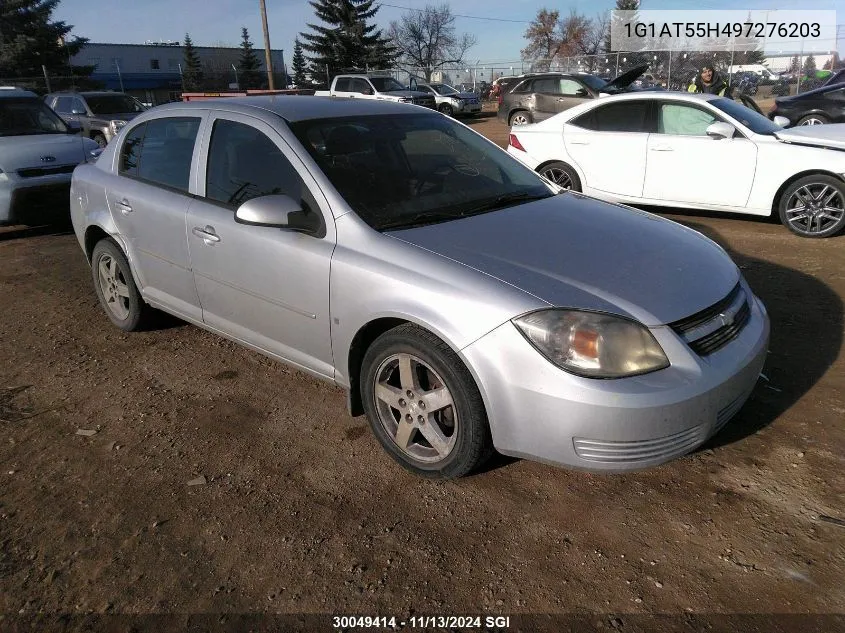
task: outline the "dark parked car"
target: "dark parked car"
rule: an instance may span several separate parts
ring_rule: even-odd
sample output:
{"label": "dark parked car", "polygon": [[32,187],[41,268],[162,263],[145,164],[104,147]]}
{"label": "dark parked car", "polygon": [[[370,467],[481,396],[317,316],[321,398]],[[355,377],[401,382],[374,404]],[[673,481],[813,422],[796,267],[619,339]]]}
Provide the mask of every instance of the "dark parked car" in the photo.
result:
{"label": "dark parked car", "polygon": [[101,148],[105,146],[127,122],[148,109],[136,99],[124,93],[104,91],[102,92],[63,92],[50,94],[45,97],[45,102],[66,121],[78,123],[82,127],[83,135],[96,141]]}
{"label": "dark parked car", "polygon": [[769,113],[769,118],[773,120],[776,115],[786,117],[792,125],[815,125],[829,123],[840,123],[845,122],[845,84],[832,84],[796,95],[776,98],[775,105]]}
{"label": "dark parked car", "polygon": [[543,73],[525,78],[509,91],[499,97],[498,118],[511,126],[528,124],[541,121],[582,103],[586,99],[598,98],[603,95],[617,94],[628,89],[635,80],[641,76],[648,66],[642,65],[627,72],[608,82],[594,75],[583,73]]}

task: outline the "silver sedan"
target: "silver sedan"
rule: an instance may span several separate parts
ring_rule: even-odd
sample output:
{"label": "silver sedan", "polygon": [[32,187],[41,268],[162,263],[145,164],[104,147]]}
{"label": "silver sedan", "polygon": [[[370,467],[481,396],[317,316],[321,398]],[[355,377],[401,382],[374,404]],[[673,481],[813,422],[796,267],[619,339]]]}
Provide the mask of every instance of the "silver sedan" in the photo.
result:
{"label": "silver sedan", "polygon": [[213,100],[162,106],[131,121],[95,164],[76,168],[70,201],[75,232],[91,266],[94,288],[111,322],[125,330],[140,329],[155,307],[346,389],[350,414],[366,414],[378,442],[404,467],[425,477],[460,477],[476,468],[495,451],[582,469],[622,471],[652,466],[691,451],[717,432],[742,407],[755,385],[766,355],[770,327],[766,311],[726,252],[703,235],[660,217],[559,189],[462,124],[436,112],[411,105],[298,96]]}

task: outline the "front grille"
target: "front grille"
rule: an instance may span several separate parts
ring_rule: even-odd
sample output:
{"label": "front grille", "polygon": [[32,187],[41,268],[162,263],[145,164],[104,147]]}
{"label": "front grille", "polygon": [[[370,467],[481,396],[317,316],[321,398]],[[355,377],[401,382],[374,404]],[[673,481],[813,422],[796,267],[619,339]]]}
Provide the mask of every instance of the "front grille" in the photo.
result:
{"label": "front grille", "polygon": [[575,451],[578,456],[586,460],[610,464],[628,463],[632,464],[648,462],[656,460],[664,460],[687,453],[705,440],[707,430],[702,424],[675,434],[654,439],[637,441],[616,441],[576,438],[573,441]]}
{"label": "front grille", "polygon": [[77,165],[61,165],[63,166],[40,167],[21,169],[17,170],[17,174],[23,178],[28,178],[37,177],[60,174],[68,174],[73,172]]}
{"label": "front grille", "polygon": [[745,292],[738,283],[728,296],[719,302],[708,308],[687,318],[671,324],[672,329],[684,339],[693,351],[702,356],[712,354],[723,347],[738,336],[750,319],[750,306]]}

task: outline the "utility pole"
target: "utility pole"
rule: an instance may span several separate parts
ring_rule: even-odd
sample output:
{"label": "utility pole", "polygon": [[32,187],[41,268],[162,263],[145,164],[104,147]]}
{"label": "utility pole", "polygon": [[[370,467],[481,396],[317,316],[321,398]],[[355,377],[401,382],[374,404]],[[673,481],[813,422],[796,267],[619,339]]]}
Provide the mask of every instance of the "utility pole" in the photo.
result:
{"label": "utility pole", "polygon": [[265,0],[259,0],[261,13],[264,39],[265,55],[265,60],[268,78],[268,87],[270,90],[274,90],[274,83],[272,63],[270,43]]}

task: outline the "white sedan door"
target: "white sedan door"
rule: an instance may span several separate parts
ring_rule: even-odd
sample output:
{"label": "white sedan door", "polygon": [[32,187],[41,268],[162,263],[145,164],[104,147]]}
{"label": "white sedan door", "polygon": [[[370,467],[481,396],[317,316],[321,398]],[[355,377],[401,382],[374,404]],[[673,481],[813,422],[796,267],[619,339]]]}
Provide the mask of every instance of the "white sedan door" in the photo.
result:
{"label": "white sedan door", "polygon": [[757,158],[757,147],[752,141],[742,136],[739,130],[734,138],[716,140],[707,135],[706,128],[713,123],[725,121],[714,112],[702,106],[685,103],[664,101],[658,104],[658,130],[648,141],[647,163],[643,198],[669,202],[694,203],[717,206],[744,207],[747,203],[754,180]]}
{"label": "white sedan door", "polygon": [[626,100],[595,107],[564,125],[563,138],[566,151],[581,169],[585,180],[582,184],[588,188],[628,198],[641,198],[646,167],[647,146],[653,124],[652,105],[646,100]]}

